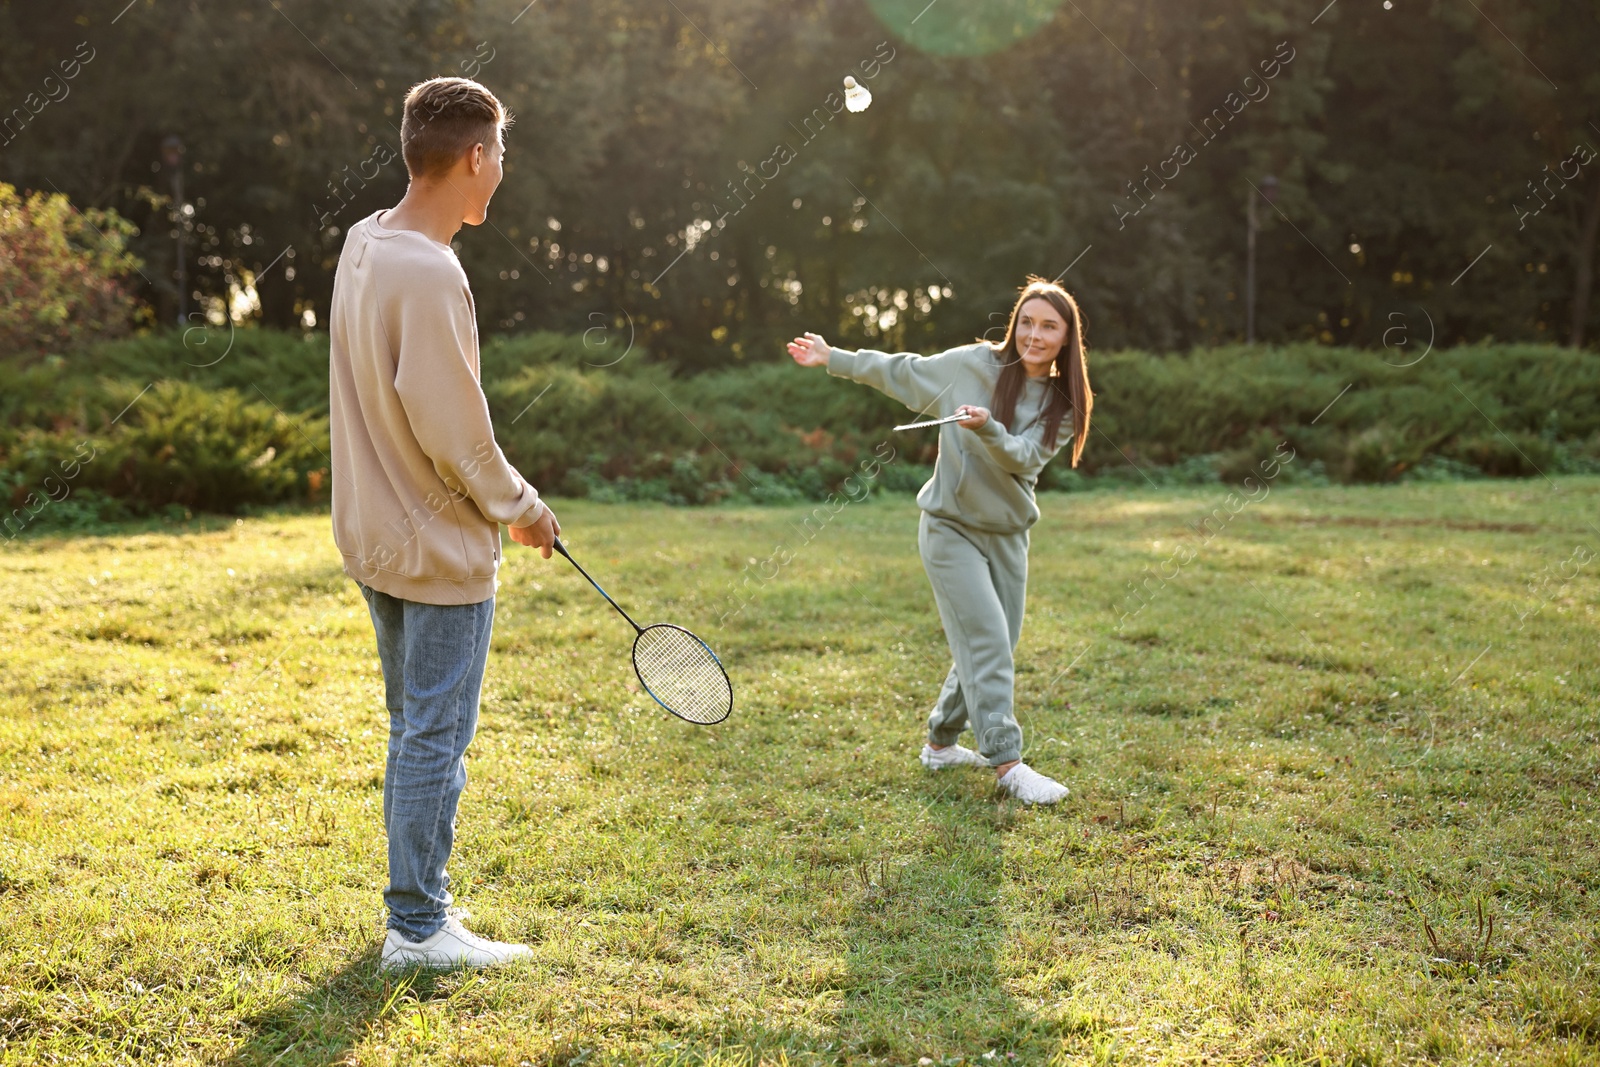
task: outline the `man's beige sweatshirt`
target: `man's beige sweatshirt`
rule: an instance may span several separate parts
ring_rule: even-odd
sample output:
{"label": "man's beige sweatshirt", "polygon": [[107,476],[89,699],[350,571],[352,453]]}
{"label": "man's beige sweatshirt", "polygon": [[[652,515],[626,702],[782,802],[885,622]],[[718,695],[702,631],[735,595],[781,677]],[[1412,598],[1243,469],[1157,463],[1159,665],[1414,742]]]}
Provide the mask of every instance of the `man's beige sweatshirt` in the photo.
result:
{"label": "man's beige sweatshirt", "polygon": [[479,603],[494,595],[501,548],[499,523],[521,527],[537,521],[544,507],[533,487],[511,466],[496,442],[482,387],[474,304],[465,274],[452,249],[416,231],[387,229],[380,224],[381,211],[351,226],[337,267],[330,318],[330,418],[333,531],[347,574],[373,589],[410,601],[445,605]]}

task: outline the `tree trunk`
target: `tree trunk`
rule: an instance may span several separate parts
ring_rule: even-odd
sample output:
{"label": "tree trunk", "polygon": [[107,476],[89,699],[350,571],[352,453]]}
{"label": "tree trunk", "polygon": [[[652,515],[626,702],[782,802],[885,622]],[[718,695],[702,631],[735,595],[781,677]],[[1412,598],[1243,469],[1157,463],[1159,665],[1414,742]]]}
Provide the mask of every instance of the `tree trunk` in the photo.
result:
{"label": "tree trunk", "polygon": [[1593,286],[1593,262],[1597,233],[1600,229],[1600,178],[1592,178],[1595,186],[1595,194],[1586,214],[1576,251],[1576,266],[1572,307],[1570,346],[1574,348],[1583,348],[1590,296]]}

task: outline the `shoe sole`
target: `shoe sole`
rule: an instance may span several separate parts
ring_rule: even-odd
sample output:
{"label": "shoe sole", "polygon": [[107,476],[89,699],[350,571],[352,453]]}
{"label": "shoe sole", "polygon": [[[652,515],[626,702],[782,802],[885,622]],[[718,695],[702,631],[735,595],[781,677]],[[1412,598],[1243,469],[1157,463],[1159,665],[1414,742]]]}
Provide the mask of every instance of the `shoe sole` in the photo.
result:
{"label": "shoe sole", "polygon": [[379,969],[385,971],[395,971],[420,969],[433,970],[471,970],[508,966],[525,960],[530,957],[518,956],[509,959],[478,963],[462,960],[449,961],[408,958],[380,958]]}
{"label": "shoe sole", "polygon": [[935,764],[927,762],[919,755],[919,762],[927,770],[936,772],[942,770],[963,766],[980,767],[987,767],[987,764],[980,762],[959,761]]}
{"label": "shoe sole", "polygon": [[1069,797],[1071,793],[1065,793],[1058,797],[1052,800],[1032,800],[1019,797],[1002,788],[999,791],[1005,794],[1008,799],[1015,799],[1027,806],[1049,806],[1061,803]]}

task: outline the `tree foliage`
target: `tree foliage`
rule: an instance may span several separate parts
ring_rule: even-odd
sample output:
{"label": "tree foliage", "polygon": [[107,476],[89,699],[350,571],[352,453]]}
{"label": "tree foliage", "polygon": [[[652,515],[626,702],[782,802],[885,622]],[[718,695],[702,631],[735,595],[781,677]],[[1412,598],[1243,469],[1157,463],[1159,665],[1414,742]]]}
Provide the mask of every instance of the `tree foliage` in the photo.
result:
{"label": "tree foliage", "polygon": [[133,302],[121,279],[137,268],[137,260],[125,249],[125,240],[133,227],[110,210],[77,211],[64,195],[34,192],[22,198],[13,186],[0,182],[0,351],[24,359],[54,350],[79,347],[90,341],[128,332]]}
{"label": "tree foliage", "polygon": [[[285,327],[325,319],[342,234],[353,221],[396,200],[406,184],[396,129],[405,88],[438,73],[476,75],[515,110],[505,180],[487,224],[458,238],[486,331],[621,329],[659,358],[690,369],[781,357],[781,340],[809,328],[846,343],[931,350],[992,328],[1027,272],[1061,277],[1082,298],[1095,346],[1181,350],[1242,337],[1246,204],[1269,173],[1282,183],[1275,205],[1259,199],[1259,337],[1373,347],[1401,320],[1446,344],[1481,339],[1586,342],[1600,325],[1593,291],[1600,162],[1576,163],[1578,145],[1600,146],[1600,9],[1583,0],[1496,4],[1170,0],[906,4],[891,0],[809,0],[781,5],[732,0],[379,0],[91,4],[84,14],[35,1],[0,0],[0,106],[24,109],[0,137],[0,177],[134,218],[151,282],[140,295],[174,315],[173,232],[186,232],[192,288],[212,305]],[[170,133],[183,138],[186,214],[175,210],[159,144]],[[849,73],[874,93],[872,108],[854,115],[833,102]],[[76,77],[61,81],[61,64],[83,54]]]}

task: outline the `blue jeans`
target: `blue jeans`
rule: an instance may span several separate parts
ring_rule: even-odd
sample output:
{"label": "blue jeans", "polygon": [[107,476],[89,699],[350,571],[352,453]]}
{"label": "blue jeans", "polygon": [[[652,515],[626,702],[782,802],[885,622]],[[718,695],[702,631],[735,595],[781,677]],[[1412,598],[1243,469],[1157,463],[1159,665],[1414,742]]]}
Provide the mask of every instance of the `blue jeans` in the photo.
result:
{"label": "blue jeans", "polygon": [[406,601],[359,584],[375,628],[391,724],[384,780],[383,815],[388,842],[389,883],[384,895],[390,914],[388,925],[412,942],[424,940],[443,926],[452,899],[445,867],[453,846],[458,801],[467,781],[465,752],[474,735],[494,612],[494,598],[476,604],[443,606]]}

